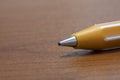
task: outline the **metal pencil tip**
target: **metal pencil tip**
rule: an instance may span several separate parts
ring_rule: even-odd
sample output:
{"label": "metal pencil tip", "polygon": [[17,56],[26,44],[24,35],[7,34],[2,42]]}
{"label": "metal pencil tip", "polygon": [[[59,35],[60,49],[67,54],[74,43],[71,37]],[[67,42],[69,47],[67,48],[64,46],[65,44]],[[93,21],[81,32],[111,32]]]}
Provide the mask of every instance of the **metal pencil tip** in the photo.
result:
{"label": "metal pencil tip", "polygon": [[69,46],[73,47],[76,46],[77,41],[76,38],[77,37],[72,36],[74,37],[71,37],[67,39],[63,40],[59,42],[58,41],[58,45],[63,46]]}

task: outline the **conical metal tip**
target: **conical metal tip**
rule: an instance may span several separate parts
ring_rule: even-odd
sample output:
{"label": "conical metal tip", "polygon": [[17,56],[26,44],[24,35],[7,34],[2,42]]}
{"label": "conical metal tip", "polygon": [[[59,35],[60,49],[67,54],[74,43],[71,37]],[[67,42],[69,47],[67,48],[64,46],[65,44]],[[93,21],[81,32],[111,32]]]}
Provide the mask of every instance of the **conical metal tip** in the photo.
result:
{"label": "conical metal tip", "polygon": [[67,39],[63,40],[58,43],[58,45],[63,46],[69,46],[74,47],[78,44],[77,43],[76,37],[72,36],[74,37],[71,37]]}

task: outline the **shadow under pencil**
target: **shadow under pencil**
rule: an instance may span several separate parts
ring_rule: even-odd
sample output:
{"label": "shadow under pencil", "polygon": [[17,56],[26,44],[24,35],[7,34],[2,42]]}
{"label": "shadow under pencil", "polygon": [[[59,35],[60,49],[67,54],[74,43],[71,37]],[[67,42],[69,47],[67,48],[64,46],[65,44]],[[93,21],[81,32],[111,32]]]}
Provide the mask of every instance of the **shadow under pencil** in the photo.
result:
{"label": "shadow under pencil", "polygon": [[103,50],[85,50],[77,51],[70,53],[66,54],[60,57],[70,57],[81,56],[94,55],[103,54],[116,52],[120,51],[120,47],[116,48],[109,49]]}

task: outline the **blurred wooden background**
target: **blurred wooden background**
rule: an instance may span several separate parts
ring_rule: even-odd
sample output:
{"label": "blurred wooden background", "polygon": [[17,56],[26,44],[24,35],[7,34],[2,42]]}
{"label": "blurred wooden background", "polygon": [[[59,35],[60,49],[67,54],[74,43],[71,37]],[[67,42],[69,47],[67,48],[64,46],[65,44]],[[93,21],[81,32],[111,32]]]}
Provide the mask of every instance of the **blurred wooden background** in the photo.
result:
{"label": "blurred wooden background", "polygon": [[0,80],[120,80],[120,49],[108,51],[94,52],[90,52],[86,50],[76,50],[72,48],[63,47],[59,47],[57,44],[58,41],[68,37],[72,33],[83,29],[94,24],[105,22],[120,20],[120,0],[0,0]]}

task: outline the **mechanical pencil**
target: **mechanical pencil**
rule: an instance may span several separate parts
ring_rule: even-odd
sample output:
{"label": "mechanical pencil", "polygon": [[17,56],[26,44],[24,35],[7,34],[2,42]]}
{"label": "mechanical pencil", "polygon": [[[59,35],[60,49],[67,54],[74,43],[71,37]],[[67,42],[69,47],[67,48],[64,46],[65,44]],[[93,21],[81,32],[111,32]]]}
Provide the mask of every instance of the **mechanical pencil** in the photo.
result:
{"label": "mechanical pencil", "polygon": [[111,48],[120,47],[120,21],[115,21],[113,22],[109,22],[100,24],[96,24],[92,26],[78,32],[72,34],[70,38],[63,40],[58,43],[58,45],[62,46],[66,46],[73,47],[77,49],[85,49],[100,50],[107,49]]}

